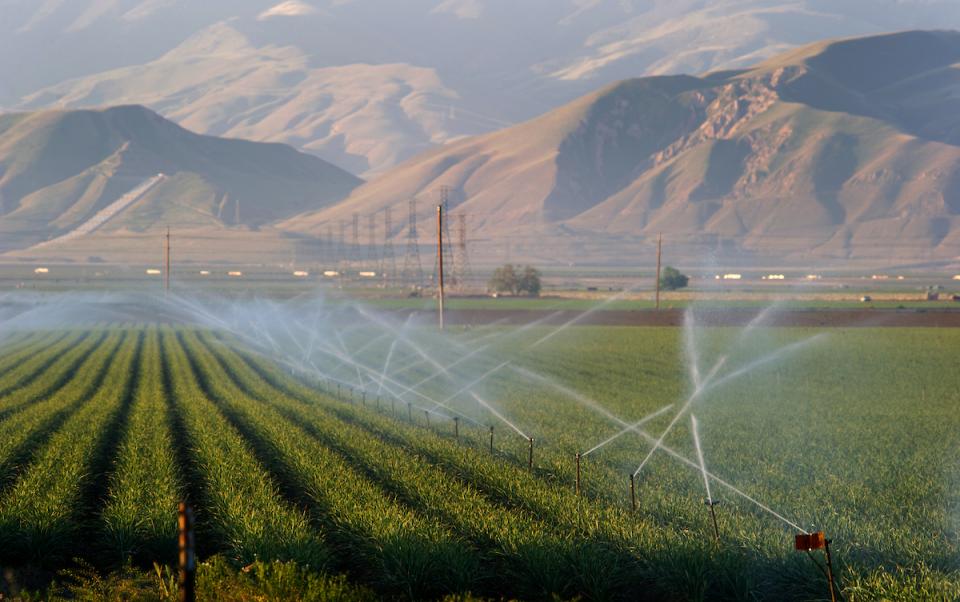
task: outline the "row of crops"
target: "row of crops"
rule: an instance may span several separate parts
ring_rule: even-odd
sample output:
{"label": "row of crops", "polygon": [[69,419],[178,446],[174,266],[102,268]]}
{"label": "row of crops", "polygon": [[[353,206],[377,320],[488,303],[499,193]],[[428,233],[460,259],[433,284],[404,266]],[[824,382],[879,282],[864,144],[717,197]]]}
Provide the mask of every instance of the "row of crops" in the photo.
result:
{"label": "row of crops", "polygon": [[[200,557],[216,556],[239,568],[261,560],[292,561],[307,574],[341,574],[381,596],[420,599],[467,592],[489,597],[620,599],[819,599],[826,595],[823,579],[811,562],[790,550],[792,533],[751,508],[733,503],[720,516],[721,542],[714,541],[696,490],[696,474],[663,470],[641,487],[638,513],[625,502],[626,474],[615,461],[585,463],[584,495],[574,495],[566,422],[556,424],[553,439],[537,451],[533,470],[527,469],[526,447],[517,439],[499,438],[491,454],[487,430],[414,415],[387,397],[340,399],[317,382],[298,378],[220,333],[190,328],[128,325],[10,336],[0,357],[0,564],[59,570],[81,559],[107,571],[131,562],[141,567],[174,563],[177,502],[188,499],[196,508]],[[960,594],[960,581],[949,564],[927,567],[905,550],[875,556],[848,554],[839,571],[849,597],[896,592]]]}

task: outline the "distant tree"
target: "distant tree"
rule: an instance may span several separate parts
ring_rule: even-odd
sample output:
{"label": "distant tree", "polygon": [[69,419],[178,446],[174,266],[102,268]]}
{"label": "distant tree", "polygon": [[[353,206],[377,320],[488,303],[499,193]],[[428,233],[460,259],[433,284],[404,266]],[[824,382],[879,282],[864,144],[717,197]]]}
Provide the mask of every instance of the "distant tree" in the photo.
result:
{"label": "distant tree", "polygon": [[488,283],[488,290],[499,293],[506,293],[516,296],[522,294],[533,296],[539,296],[541,289],[541,279],[540,272],[531,266],[525,266],[522,273],[518,272],[518,267],[511,264],[506,264],[495,270],[492,277]]}
{"label": "distant tree", "polygon": [[519,278],[518,291],[534,297],[539,296],[541,288],[541,278],[538,270],[529,265],[524,268],[523,275]]}
{"label": "distant tree", "polygon": [[675,267],[668,266],[663,269],[660,280],[660,288],[663,290],[675,290],[688,287],[689,277],[679,272]]}
{"label": "distant tree", "polygon": [[513,265],[511,264],[507,264],[496,269],[488,283],[488,289],[497,293],[509,293],[513,295],[517,295],[519,288],[520,280]]}

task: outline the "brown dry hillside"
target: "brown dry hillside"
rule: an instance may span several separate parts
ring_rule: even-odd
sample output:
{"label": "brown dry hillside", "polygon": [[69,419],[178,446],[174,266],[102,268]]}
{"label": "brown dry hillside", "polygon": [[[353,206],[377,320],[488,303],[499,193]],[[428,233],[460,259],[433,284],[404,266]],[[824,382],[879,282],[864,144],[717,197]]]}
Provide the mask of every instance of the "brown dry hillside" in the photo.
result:
{"label": "brown dry hillside", "polygon": [[20,249],[73,232],[131,190],[163,173],[155,184],[96,229],[95,235],[121,230],[134,234],[165,225],[184,228],[255,229],[304,211],[319,208],[344,198],[361,180],[321,160],[284,145],[249,142],[194,134],[142,107],[124,106],[100,110],[50,111],[0,114],[0,250]]}
{"label": "brown dry hillside", "polygon": [[693,258],[734,256],[794,259],[852,259],[890,262],[948,259],[960,254],[960,32],[915,31],[825,42],[801,48],[745,70],[711,73],[700,76],[663,76],[625,80],[523,124],[483,136],[466,139],[419,156],[358,188],[342,203],[288,220],[283,226],[300,232],[321,233],[329,223],[392,206],[395,214],[405,209],[407,198],[418,197],[425,218],[441,186],[451,186],[453,211],[469,213],[473,235],[527,246],[530,255],[551,256],[542,249],[616,258],[662,231],[670,238],[673,252]]}

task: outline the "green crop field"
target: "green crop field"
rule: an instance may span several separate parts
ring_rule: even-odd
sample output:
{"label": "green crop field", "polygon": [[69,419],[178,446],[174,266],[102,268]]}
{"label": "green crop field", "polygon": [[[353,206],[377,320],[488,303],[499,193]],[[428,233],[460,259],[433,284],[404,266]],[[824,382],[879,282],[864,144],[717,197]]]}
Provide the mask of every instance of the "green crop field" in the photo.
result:
{"label": "green crop field", "polygon": [[[109,324],[9,333],[0,349],[0,565],[6,567],[0,591],[47,598],[175,599],[177,502],[187,499],[196,510],[200,594],[239,599],[440,599],[455,593],[493,599],[828,600],[826,580],[808,556],[792,549],[798,530],[823,530],[833,541],[834,565],[845,600],[960,600],[960,373],[957,369],[960,329],[722,329],[579,327],[561,330],[485,327],[449,333],[442,354],[399,350],[400,335],[381,326],[331,332],[344,355],[327,354],[315,372],[254,344],[242,331],[152,324]],[[714,534],[687,414],[671,420],[685,402],[696,417],[717,516],[719,541]],[[581,452],[581,495],[575,493],[575,455]],[[632,510],[628,476],[635,473],[636,511]],[[635,427],[635,423],[670,404],[674,407]],[[644,461],[665,429],[661,447]],[[423,325],[402,334],[414,340]]]}

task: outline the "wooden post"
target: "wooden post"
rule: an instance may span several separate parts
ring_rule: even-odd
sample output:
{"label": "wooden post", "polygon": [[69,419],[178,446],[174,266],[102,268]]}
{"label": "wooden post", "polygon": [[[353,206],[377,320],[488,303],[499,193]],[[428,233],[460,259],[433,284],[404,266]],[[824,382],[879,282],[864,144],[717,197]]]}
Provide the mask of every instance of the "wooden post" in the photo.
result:
{"label": "wooden post", "polygon": [[437,233],[438,290],[439,329],[444,331],[444,275],[443,252],[443,205],[437,205]]}
{"label": "wooden post", "polygon": [[656,267],[656,287],[655,304],[656,310],[660,310],[660,289],[661,267],[662,243],[662,232],[658,236]]}
{"label": "wooden post", "polygon": [[178,509],[179,584],[179,602],[194,602],[196,598],[195,588],[196,572],[195,542],[194,533],[194,517],[192,508],[186,502],[180,502]]}

